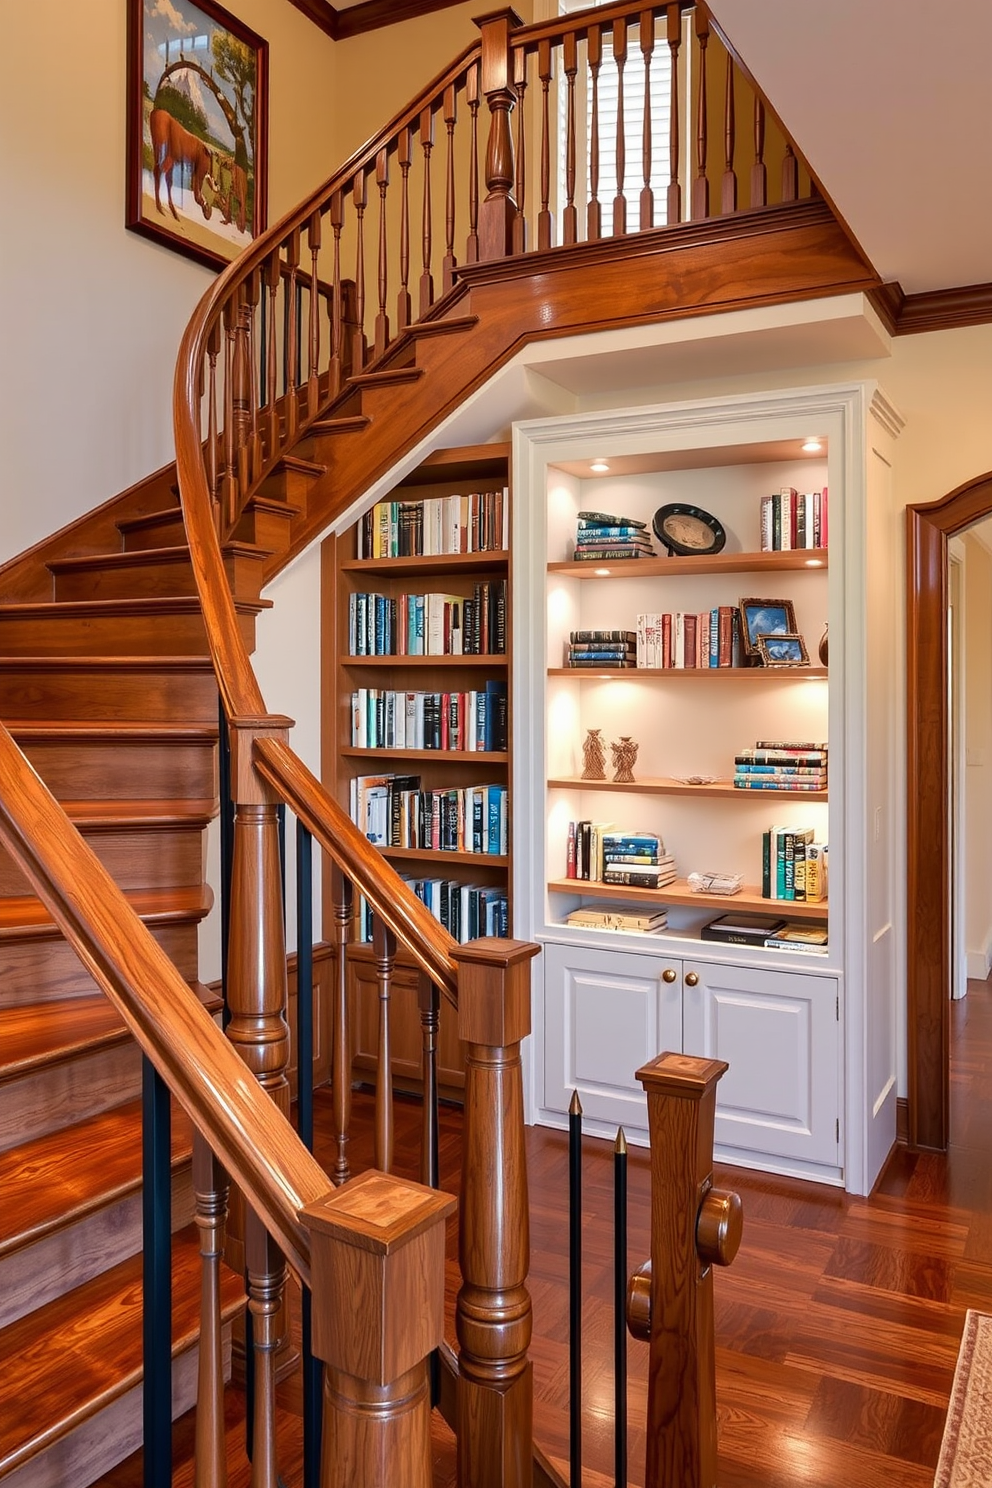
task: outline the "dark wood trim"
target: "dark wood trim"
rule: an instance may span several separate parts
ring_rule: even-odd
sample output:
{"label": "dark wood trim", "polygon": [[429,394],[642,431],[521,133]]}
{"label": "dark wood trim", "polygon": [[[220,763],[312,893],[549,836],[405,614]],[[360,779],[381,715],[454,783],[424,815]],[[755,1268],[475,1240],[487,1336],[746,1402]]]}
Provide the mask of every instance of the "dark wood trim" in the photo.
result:
{"label": "dark wood trim", "polygon": [[904,1097],[897,1097],[896,1106],[896,1140],[898,1146],[908,1146],[908,1131],[909,1127],[908,1108],[908,1100]]}
{"label": "dark wood trim", "polygon": [[325,0],[290,0],[290,3],[294,6],[322,31],[333,40],[338,39],[338,12]]}
{"label": "dark wood trim", "polygon": [[913,1148],[946,1151],[949,1136],[950,936],[950,837],[947,806],[950,765],[947,744],[947,540],[992,512],[992,471],[961,486],[937,502],[907,507],[907,975],[908,1141]]}
{"label": "dark wood trim", "polygon": [[340,40],[458,5],[462,0],[364,0],[361,4],[339,11],[325,0],[289,0],[292,4],[332,40]]}
{"label": "dark wood trim", "polygon": [[869,291],[869,299],[891,335],[902,335],[949,329],[992,322],[992,283],[988,283],[929,291],[907,296],[898,283],[893,282]]}

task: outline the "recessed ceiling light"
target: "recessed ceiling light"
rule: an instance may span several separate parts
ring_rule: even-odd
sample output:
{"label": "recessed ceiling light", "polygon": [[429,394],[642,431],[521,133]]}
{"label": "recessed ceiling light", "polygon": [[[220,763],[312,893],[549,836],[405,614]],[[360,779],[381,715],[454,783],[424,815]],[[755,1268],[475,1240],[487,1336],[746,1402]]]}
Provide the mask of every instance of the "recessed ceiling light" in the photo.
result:
{"label": "recessed ceiling light", "polygon": [[592,461],[590,465],[590,469],[594,474],[607,473],[609,470],[609,465],[605,459],[599,458]]}
{"label": "recessed ceiling light", "polygon": [[822,447],[822,442],[817,436],[811,436],[804,441],[801,447],[804,452],[813,453],[821,452]]}

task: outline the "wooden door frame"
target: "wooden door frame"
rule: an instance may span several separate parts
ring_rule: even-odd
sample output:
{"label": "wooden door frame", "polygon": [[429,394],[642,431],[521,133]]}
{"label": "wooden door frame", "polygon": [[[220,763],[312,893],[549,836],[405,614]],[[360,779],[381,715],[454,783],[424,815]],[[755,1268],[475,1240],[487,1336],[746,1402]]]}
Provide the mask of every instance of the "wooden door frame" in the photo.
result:
{"label": "wooden door frame", "polygon": [[907,994],[908,1138],[912,1148],[945,1151],[949,1137],[950,923],[950,836],[947,809],[950,764],[947,743],[947,648],[948,540],[992,512],[992,471],[962,485],[937,502],[907,507]]}

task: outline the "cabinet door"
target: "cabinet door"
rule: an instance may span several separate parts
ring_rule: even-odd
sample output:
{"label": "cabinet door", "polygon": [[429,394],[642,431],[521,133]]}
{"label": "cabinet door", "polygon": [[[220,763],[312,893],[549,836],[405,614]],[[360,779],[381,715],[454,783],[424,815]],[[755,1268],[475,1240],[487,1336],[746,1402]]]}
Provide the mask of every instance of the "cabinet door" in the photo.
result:
{"label": "cabinet door", "polygon": [[635,1078],[635,1071],[660,1052],[682,1048],[681,963],[676,959],[548,944],[544,949],[545,1004],[544,1105],[549,1112],[567,1112],[573,1089],[578,1091],[584,1114],[590,1120],[642,1130],[646,1127],[645,1094]]}
{"label": "cabinet door", "polygon": [[727,1061],[730,1067],[718,1086],[715,1136],[717,1148],[744,1160],[749,1153],[839,1167],[839,1056],[838,985],[837,978],[685,961],[683,965],[685,1053]]}

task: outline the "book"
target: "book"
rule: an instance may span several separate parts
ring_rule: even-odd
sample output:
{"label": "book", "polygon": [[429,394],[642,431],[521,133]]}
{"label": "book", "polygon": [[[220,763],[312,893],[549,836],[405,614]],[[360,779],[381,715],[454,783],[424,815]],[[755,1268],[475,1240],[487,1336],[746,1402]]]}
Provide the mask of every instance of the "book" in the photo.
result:
{"label": "book", "polygon": [[628,869],[608,867],[604,868],[603,883],[655,889],[660,888],[674,881],[677,876],[674,868],[668,869]]}
{"label": "book", "polygon": [[795,951],[807,953],[826,954],[828,943],[828,930],[826,925],[809,924],[805,922],[786,922],[782,927],[770,935],[764,942],[765,948]]}
{"label": "book", "polygon": [[782,918],[771,918],[759,914],[737,913],[727,913],[719,916],[702,926],[699,933],[701,939],[726,943],[763,946],[769,936],[774,935],[785,928],[788,922]]}
{"label": "book", "polygon": [[826,843],[811,842],[806,845],[806,901],[811,904],[825,901],[827,897],[827,878],[828,848]]}

